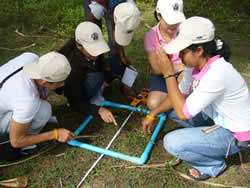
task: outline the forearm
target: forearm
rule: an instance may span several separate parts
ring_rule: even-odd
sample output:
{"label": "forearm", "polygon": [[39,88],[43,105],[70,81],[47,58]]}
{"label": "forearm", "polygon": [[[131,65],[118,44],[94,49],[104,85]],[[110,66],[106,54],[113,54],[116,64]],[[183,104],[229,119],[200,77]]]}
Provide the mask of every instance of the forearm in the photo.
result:
{"label": "forearm", "polygon": [[183,112],[183,107],[185,103],[185,99],[178,87],[178,84],[174,74],[175,74],[175,72],[172,64],[167,55],[163,50],[164,49],[161,49],[156,52],[159,60],[158,65],[160,68],[165,79],[167,88],[168,88],[168,96],[171,103],[173,107],[179,118],[180,119],[185,119],[185,116]]}
{"label": "forearm", "polygon": [[120,57],[121,60],[123,64],[127,66],[131,64],[130,63],[128,59],[125,54],[124,48],[116,43],[116,48]]}
{"label": "forearm", "polygon": [[155,75],[156,74],[162,74],[160,69],[158,65],[157,64],[158,58],[155,53],[155,51],[149,51],[151,52],[147,52],[147,56],[149,64],[150,64],[151,68]]}
{"label": "forearm", "polygon": [[153,61],[149,59],[149,63],[152,70],[154,74],[160,74],[158,75],[162,74],[161,71],[155,62],[154,61],[156,60]]}
{"label": "forearm", "polygon": [[17,148],[21,148],[23,147],[32,145],[47,141],[53,140],[55,139],[55,135],[54,130],[46,132],[40,134],[32,135],[25,135],[21,136],[15,140],[13,139],[10,140],[11,142],[12,147]]}
{"label": "forearm", "polygon": [[183,112],[183,107],[185,103],[185,98],[181,92],[180,91],[178,87],[177,81],[175,77],[171,77],[166,79],[166,84],[168,88],[168,96],[171,102],[173,107],[177,114],[179,118],[185,120],[183,119],[187,119],[186,118]]}

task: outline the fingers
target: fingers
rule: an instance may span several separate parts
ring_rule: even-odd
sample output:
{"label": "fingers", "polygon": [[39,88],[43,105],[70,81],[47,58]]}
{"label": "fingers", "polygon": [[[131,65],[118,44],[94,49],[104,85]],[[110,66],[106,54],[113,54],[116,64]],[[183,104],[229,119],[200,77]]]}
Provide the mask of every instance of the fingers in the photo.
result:
{"label": "fingers", "polygon": [[60,129],[58,129],[59,134],[58,137],[58,141],[60,142],[64,142],[62,143],[72,140],[76,135],[74,133],[66,129],[62,128]]}
{"label": "fingers", "polygon": [[104,118],[102,119],[107,123],[114,123],[117,127],[117,123],[113,115],[114,114],[109,114]]}
{"label": "fingers", "polygon": [[153,127],[149,126],[147,128],[147,133],[150,134],[151,134],[151,128]]}
{"label": "fingers", "polygon": [[112,118],[112,122],[117,126],[117,124],[116,120],[113,115],[112,113],[112,117],[110,118]]}
{"label": "fingers", "polygon": [[144,134],[151,134],[152,124],[153,126],[153,121],[146,118],[144,118],[142,122],[142,129]]}
{"label": "fingers", "polygon": [[112,113],[112,112],[107,109],[103,107],[101,109],[100,107],[99,113],[101,117],[105,123],[111,123],[113,122],[116,126],[117,124],[117,123]]}
{"label": "fingers", "polygon": [[142,122],[142,129],[144,134],[147,134],[148,130],[147,118],[146,120],[145,118]]}
{"label": "fingers", "polygon": [[76,138],[76,135],[72,132],[70,130],[70,137],[69,137],[71,141],[75,136]]}

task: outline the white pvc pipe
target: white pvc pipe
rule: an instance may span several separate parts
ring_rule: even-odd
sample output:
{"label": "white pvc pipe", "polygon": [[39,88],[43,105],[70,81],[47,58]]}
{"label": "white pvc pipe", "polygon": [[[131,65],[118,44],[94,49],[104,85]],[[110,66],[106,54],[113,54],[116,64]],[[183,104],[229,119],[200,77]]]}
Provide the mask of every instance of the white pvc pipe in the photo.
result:
{"label": "white pvc pipe", "polygon": [[[131,111],[130,113],[121,126],[112,139],[106,147],[105,149],[109,149],[111,145],[116,138],[118,136],[122,129],[126,124],[129,119],[134,112],[135,111]],[[101,160],[104,155],[103,153],[101,156],[100,154],[100,156],[91,167],[82,179],[78,185],[77,188],[81,188],[80,187],[90,173],[95,167],[100,160]]]}

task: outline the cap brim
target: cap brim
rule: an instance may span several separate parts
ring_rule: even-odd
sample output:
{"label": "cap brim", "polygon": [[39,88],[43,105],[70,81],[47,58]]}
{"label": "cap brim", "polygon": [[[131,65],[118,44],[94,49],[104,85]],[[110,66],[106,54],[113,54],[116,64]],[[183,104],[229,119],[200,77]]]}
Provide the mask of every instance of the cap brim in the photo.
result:
{"label": "cap brim", "polygon": [[83,46],[91,56],[98,56],[102,54],[110,51],[110,49],[106,42],[103,40],[100,40],[96,41],[91,44],[82,44]]}
{"label": "cap brim", "polygon": [[166,53],[169,54],[174,54],[179,52],[192,44],[192,42],[181,38],[176,38],[176,39],[171,41],[163,47]]}
{"label": "cap brim", "polygon": [[117,25],[115,27],[115,40],[117,43],[118,44],[121,46],[127,46],[131,43],[134,33],[135,32],[127,33],[123,30],[122,29],[122,28]]}
{"label": "cap brim", "polygon": [[23,70],[24,75],[30,78],[35,79],[41,79],[41,77],[39,73],[39,69],[40,71],[38,64],[34,62],[35,63],[26,64],[24,65]]}
{"label": "cap brim", "polygon": [[180,23],[184,21],[186,20],[184,19],[186,19],[184,14],[181,12],[173,12],[172,10],[172,14],[169,10],[169,12],[161,13],[161,14],[163,18],[166,23],[171,25]]}

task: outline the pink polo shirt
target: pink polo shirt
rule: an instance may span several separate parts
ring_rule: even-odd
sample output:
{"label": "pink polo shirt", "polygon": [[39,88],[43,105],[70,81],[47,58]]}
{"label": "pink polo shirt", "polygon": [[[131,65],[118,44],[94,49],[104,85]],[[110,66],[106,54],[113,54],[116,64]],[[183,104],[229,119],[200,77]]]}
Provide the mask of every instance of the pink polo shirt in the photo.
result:
{"label": "pink polo shirt", "polygon": [[[157,25],[153,27],[150,31],[146,33],[144,41],[144,45],[145,51],[150,52],[154,51],[167,44],[167,43],[162,36],[160,32],[159,27],[160,23],[157,24]],[[170,55],[170,59],[173,64],[181,64],[182,62],[180,58],[179,57],[179,53],[174,54]],[[175,38],[174,36],[173,40]]]}

